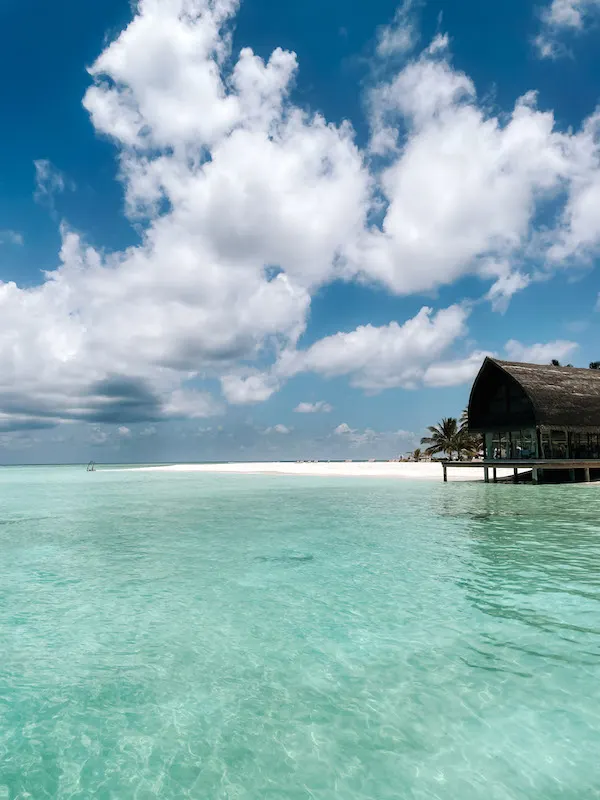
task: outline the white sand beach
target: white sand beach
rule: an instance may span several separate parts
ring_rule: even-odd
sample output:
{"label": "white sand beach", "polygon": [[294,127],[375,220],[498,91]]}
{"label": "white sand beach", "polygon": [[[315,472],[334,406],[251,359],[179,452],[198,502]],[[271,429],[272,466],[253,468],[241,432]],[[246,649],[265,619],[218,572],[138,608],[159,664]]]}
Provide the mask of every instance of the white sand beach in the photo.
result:
{"label": "white sand beach", "polygon": [[[272,462],[268,463],[189,464],[133,468],[139,471],[152,472],[186,472],[277,475],[323,477],[364,477],[443,481],[442,464],[429,462],[306,462],[294,463]],[[484,481],[484,468],[462,468],[450,466],[448,470],[448,481]],[[513,469],[498,469],[498,478],[513,476]]]}

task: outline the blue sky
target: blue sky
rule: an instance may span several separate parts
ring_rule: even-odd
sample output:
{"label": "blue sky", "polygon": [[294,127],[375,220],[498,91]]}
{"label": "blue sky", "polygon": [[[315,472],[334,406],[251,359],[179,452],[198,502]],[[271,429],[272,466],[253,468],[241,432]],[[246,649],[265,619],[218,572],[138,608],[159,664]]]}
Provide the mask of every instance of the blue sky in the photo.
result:
{"label": "blue sky", "polygon": [[539,362],[555,357],[581,365],[600,358],[597,259],[600,231],[599,1],[505,2],[502,7],[474,2],[372,2],[353,6],[338,0],[291,3],[255,0],[147,0],[134,8],[120,0],[93,3],[2,3],[0,179],[0,463],[148,461],[391,457],[415,447],[425,426],[445,415],[459,414],[484,354]]}

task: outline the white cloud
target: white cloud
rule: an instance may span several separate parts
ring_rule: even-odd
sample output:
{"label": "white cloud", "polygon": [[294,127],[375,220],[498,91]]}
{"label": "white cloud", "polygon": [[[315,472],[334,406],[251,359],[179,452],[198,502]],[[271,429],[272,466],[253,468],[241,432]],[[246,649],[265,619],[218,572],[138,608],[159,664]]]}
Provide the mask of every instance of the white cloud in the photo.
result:
{"label": "white cloud", "polygon": [[75,187],[72,181],[66,179],[65,175],[58,169],[47,159],[34,160],[35,176],[35,186],[34,198],[37,203],[47,206],[53,213],[55,210],[55,196],[62,193],[67,189],[73,190]]}
{"label": "white cloud", "polygon": [[559,340],[552,342],[541,344],[525,345],[515,340],[510,340],[506,345],[505,350],[509,360],[518,361],[529,363],[548,364],[554,359],[562,361],[571,357],[578,347],[577,343],[571,341]]}
{"label": "white cloud", "polygon": [[[515,278],[509,287],[506,276],[506,262],[523,259],[534,235],[533,223],[538,205],[557,194],[571,173],[574,141],[555,130],[553,114],[538,110],[534,92],[519,98],[511,114],[493,117],[477,101],[476,90],[471,78],[451,66],[445,40],[436,40],[434,52],[429,49],[418,59],[408,64],[392,81],[376,86],[371,93],[372,146],[379,153],[387,151],[392,162],[383,170],[379,180],[386,203],[382,228],[374,228],[361,239],[356,257],[366,277],[378,280],[397,294],[426,291],[440,285],[450,283],[467,274],[503,279],[495,293],[505,288],[516,290]],[[521,273],[519,284],[523,288],[530,280]],[[398,136],[403,132],[402,144],[398,145]],[[494,275],[493,264],[499,265]]]}
{"label": "white cloud", "polygon": [[600,245],[600,217],[597,212],[600,201],[600,108],[585,121],[580,133],[568,141],[570,172],[569,190],[566,203],[563,208],[560,224],[548,252],[549,261],[559,265],[562,261],[584,263],[597,253]]}
{"label": "white cloud", "polygon": [[[347,376],[352,385],[372,391],[442,379],[444,360],[456,358],[448,351],[466,332],[466,309],[456,306],[436,312],[424,308],[414,319],[379,327],[367,325],[320,340],[303,352],[297,350],[316,290],[338,279],[376,281],[395,294],[427,292],[471,273],[492,284],[488,297],[498,309],[539,272],[589,260],[600,244],[600,219],[597,214],[600,165],[597,117],[591,116],[579,132],[557,132],[552,113],[539,111],[532,93],[520,99],[511,113],[494,116],[478,100],[473,80],[451,66],[447,36],[438,36],[426,51],[370,93],[373,140],[389,158],[380,172],[357,146],[350,124],[335,125],[292,104],[289,91],[297,68],[296,55],[276,49],[266,63],[246,48],[233,58],[229,30],[238,3],[228,0],[142,0],[130,25],[107,47],[90,69],[93,84],[83,100],[97,132],[110,137],[117,149],[128,214],[140,224],[141,244],[113,254],[89,247],[82,236],[63,225],[60,261],[39,286],[28,288],[0,282],[0,410],[10,425],[42,426],[73,419],[121,426],[179,416],[204,417],[221,412],[221,403],[209,395],[207,386],[218,381],[227,403],[265,402],[293,374],[309,371],[325,376]],[[48,203],[70,184],[48,161],[37,161],[38,199]],[[537,212],[549,198],[564,204],[556,230],[536,231]],[[391,47],[392,32],[402,30],[402,10],[391,29],[380,32],[379,47]]]}
{"label": "white cloud", "polygon": [[[277,49],[267,64],[245,48],[236,63],[229,62],[229,38],[221,29],[235,9],[236,3],[174,0],[145,0],[128,28],[104,52],[90,70],[95,82],[83,101],[98,131],[110,135],[120,149],[121,167],[129,212],[146,222],[142,245],[107,256],[87,246],[80,236],[64,227],[61,265],[38,287],[23,290],[12,284],[0,284],[0,351],[5,367],[0,378],[0,407],[28,407],[35,394],[33,413],[43,417],[51,407],[59,418],[116,415],[115,382],[125,375],[137,392],[138,412],[132,398],[120,396],[118,406],[149,420],[183,414],[203,416],[217,412],[218,405],[204,394],[190,394],[189,382],[222,377],[224,394],[231,403],[264,401],[277,388],[238,370],[240,361],[250,362],[263,351],[293,345],[305,328],[312,290],[337,275],[337,263],[347,243],[363,225],[370,197],[370,180],[348,125],[333,126],[317,115],[312,117],[290,103],[286,93],[297,63],[294,55]],[[46,161],[36,162],[39,199],[49,199],[67,186],[64,178]]]}
{"label": "white cloud", "polygon": [[353,433],[354,432],[347,423],[342,423],[334,429],[334,434],[339,436]]}
{"label": "white cloud", "polygon": [[125,426],[120,426],[117,432],[120,438],[131,438],[132,433],[130,429],[131,428],[129,428]]}
{"label": "white cloud", "polygon": [[254,404],[263,402],[270,398],[279,388],[279,383],[277,379],[270,375],[257,373],[244,376],[233,374],[226,375],[221,378],[221,384],[223,393],[228,402],[234,405]]}
{"label": "white cloud", "polygon": [[490,300],[493,310],[501,312],[506,311],[513,295],[529,286],[532,280],[531,276],[524,274],[517,270],[511,271],[507,264],[506,270],[503,275],[501,266],[497,271],[498,278],[487,294],[487,299]]}
{"label": "white cloud", "polygon": [[600,10],[600,0],[553,0],[542,13],[542,29],[535,42],[540,57],[555,57],[565,52],[565,48],[560,37],[566,32],[580,32],[592,15]]}
{"label": "white cloud", "polygon": [[0,230],[0,244],[9,244],[13,245],[22,246],[24,243],[23,235],[20,232],[8,229]]}
{"label": "white cloud", "polygon": [[314,403],[306,402],[301,402],[294,410],[295,413],[307,414],[320,413],[329,413],[333,411],[333,406],[325,401],[318,401]]}
{"label": "white cloud", "polygon": [[266,435],[271,434],[287,435],[291,433],[292,429],[287,427],[282,424],[277,424],[277,425],[267,428],[264,432]]}
{"label": "white cloud", "polygon": [[[477,350],[463,359],[436,362],[428,367],[423,378],[423,383],[428,386],[437,387],[446,387],[471,383],[479,371],[486,357],[498,357],[497,353]],[[504,347],[505,354],[499,357],[508,360],[529,363],[549,364],[554,359],[561,361],[570,358],[579,347],[577,343],[571,341],[561,340],[545,343],[539,343],[532,345],[525,345],[515,340],[509,340]]]}
{"label": "white cloud", "polygon": [[435,387],[446,387],[465,384],[471,382],[479,371],[486,356],[493,356],[491,352],[477,351],[463,359],[447,361],[433,364],[427,368],[423,379],[424,385]]}
{"label": "white cloud", "polygon": [[218,415],[222,413],[222,407],[209,393],[188,389],[176,389],[171,393],[169,398],[164,405],[164,411],[167,416],[172,417],[182,417],[192,419],[200,419]]}
{"label": "white cloud", "polygon": [[334,429],[333,436],[338,437],[353,448],[358,448],[366,446],[372,447],[375,445],[392,447],[396,450],[401,447],[405,448],[415,446],[418,440],[415,433],[403,430],[399,430],[390,432],[379,432],[369,428],[363,430],[353,429],[346,423],[342,423]]}
{"label": "white cloud", "polygon": [[387,58],[391,56],[404,55],[411,51],[415,45],[418,38],[417,26],[414,18],[415,0],[404,0],[397,10],[392,21],[389,25],[383,26],[378,30],[376,53],[382,58]]}
{"label": "white cloud", "polygon": [[360,327],[349,333],[339,333],[317,341],[309,349],[282,360],[280,370],[288,375],[309,371],[328,377],[348,376],[352,385],[372,392],[397,387],[413,388],[421,383],[428,366],[439,357],[459,338],[465,334],[468,310],[460,306],[452,306],[434,313],[430,308],[425,307],[413,318],[400,325],[396,321],[381,327],[369,325]]}

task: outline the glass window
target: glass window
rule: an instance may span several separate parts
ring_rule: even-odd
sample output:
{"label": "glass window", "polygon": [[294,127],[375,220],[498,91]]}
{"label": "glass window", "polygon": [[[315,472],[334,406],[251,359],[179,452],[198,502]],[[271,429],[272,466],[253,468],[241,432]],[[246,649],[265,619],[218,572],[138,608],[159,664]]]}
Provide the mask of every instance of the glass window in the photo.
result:
{"label": "glass window", "polygon": [[551,442],[552,458],[568,458],[567,437],[566,432],[561,430],[551,430]]}
{"label": "glass window", "polygon": [[521,438],[521,458],[535,458],[537,453],[536,440],[535,431],[523,431]]}
{"label": "glass window", "polygon": [[570,442],[569,450],[570,454],[570,457],[578,459],[588,458],[589,454],[588,437],[579,433],[574,433],[569,436]]}
{"label": "glass window", "polygon": [[542,450],[541,457],[545,459],[552,458],[552,454],[551,443],[550,435],[548,431],[544,431],[541,435],[541,442]]}
{"label": "glass window", "polygon": [[506,458],[507,433],[494,433],[492,436],[492,458],[496,460]]}

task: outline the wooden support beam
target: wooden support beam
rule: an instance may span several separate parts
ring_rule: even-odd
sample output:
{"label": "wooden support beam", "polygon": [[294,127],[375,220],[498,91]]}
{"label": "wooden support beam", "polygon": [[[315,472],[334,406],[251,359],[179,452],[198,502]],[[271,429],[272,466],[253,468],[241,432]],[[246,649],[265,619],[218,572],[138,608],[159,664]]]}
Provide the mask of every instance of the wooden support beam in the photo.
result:
{"label": "wooden support beam", "polygon": [[485,483],[489,483],[489,469],[488,467],[484,467],[484,479]]}
{"label": "wooden support beam", "polygon": [[494,467],[493,470],[493,482],[496,483],[497,483],[497,468]]}
{"label": "wooden support beam", "polygon": [[518,469],[516,466],[514,469],[513,477],[513,481],[516,485],[519,481],[519,474]]}
{"label": "wooden support beam", "polygon": [[447,470],[447,466],[444,462],[443,467],[443,478],[444,482],[448,482]]}
{"label": "wooden support beam", "polygon": [[534,485],[538,485],[539,481],[539,471],[537,467],[534,467],[532,471],[532,482]]}
{"label": "wooden support beam", "polygon": [[585,482],[590,482],[591,478],[590,477],[590,468],[587,468],[587,466],[584,470],[584,478]]}
{"label": "wooden support beam", "polygon": [[570,482],[575,482],[575,471],[574,469],[570,469],[569,472],[569,478]]}

